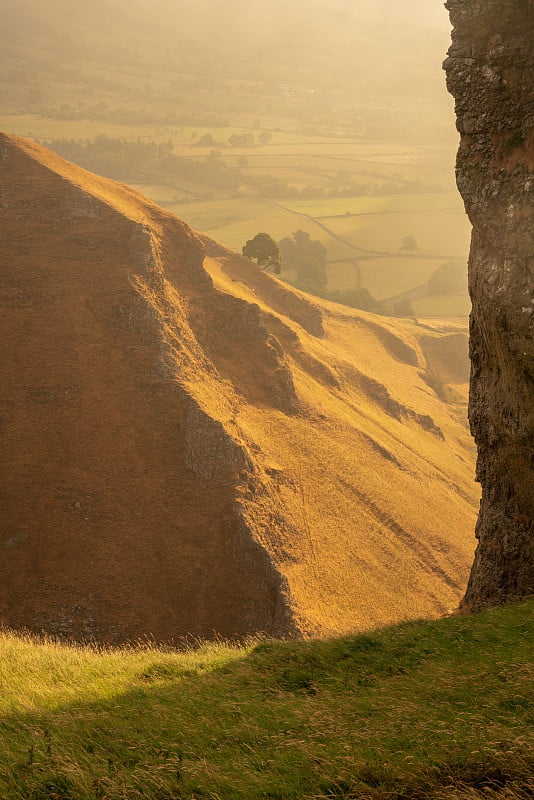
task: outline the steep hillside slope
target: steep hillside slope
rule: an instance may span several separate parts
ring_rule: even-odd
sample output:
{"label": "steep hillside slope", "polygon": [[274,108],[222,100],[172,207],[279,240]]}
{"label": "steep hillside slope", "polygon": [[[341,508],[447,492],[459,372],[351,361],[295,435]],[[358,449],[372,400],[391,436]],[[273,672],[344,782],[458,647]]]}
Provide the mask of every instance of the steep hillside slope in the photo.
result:
{"label": "steep hillside slope", "polygon": [[260,630],[276,635],[347,631],[418,615],[435,615],[455,606],[462,593],[472,557],[471,535],[478,499],[472,476],[472,445],[463,420],[466,398],[466,332],[453,327],[439,331],[416,323],[393,321],[329,304],[319,305],[260,271],[251,262],[197,236],[185,224],[125,186],[92,175],[27,141],[4,135],[0,138],[1,232],[0,296],[2,327],[0,342],[1,504],[0,615],[3,622],[62,635],[121,642],[147,633],[162,641],[188,634],[237,636]]}

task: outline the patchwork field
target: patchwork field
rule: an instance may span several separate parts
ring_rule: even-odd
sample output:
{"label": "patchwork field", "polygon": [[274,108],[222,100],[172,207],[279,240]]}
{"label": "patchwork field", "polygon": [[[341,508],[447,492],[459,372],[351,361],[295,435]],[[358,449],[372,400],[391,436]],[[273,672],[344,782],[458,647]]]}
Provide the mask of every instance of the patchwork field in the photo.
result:
{"label": "patchwork field", "polygon": [[[172,143],[172,153],[197,163],[208,163],[211,158],[240,177],[238,189],[213,188],[190,177],[170,180],[166,184],[139,182],[133,165],[129,182],[147,196],[166,207],[196,229],[239,252],[246,241],[262,230],[278,241],[300,228],[327,248],[327,292],[364,288],[380,301],[406,295],[417,314],[464,317],[470,308],[466,291],[446,297],[419,297],[421,289],[441,263],[452,260],[466,262],[469,243],[469,225],[453,180],[452,149],[363,141],[355,137],[305,135],[288,129],[197,126],[125,125],[86,120],[49,119],[29,114],[0,116],[0,129],[49,143],[60,139],[93,140],[99,135],[128,142]],[[232,137],[248,136],[253,144],[231,146]],[[293,284],[298,278],[289,268],[281,276]],[[406,236],[416,245],[410,251],[404,247]]]}

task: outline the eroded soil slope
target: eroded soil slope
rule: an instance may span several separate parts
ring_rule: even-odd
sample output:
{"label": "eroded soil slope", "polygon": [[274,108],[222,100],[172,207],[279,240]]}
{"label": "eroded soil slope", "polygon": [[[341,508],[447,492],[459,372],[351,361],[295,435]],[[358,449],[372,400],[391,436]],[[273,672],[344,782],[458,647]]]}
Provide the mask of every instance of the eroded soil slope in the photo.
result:
{"label": "eroded soil slope", "polygon": [[127,187],[93,176],[26,140],[0,136],[1,263],[0,412],[2,475],[0,550],[0,617],[5,624],[62,635],[118,642],[148,634],[164,642],[187,634],[237,636],[260,630],[277,635],[348,631],[407,617],[437,614],[455,606],[463,591],[472,557],[471,535],[479,499],[473,480],[473,447],[465,425],[467,333],[451,324],[442,329],[390,320],[311,300],[258,270],[251,262],[199,237],[183,223]]}

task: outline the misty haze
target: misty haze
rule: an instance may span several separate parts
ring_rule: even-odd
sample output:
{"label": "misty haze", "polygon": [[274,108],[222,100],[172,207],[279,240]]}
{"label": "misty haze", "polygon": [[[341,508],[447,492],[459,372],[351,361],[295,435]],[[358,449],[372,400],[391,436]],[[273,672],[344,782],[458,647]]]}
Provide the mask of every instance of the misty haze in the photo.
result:
{"label": "misty haze", "polygon": [[199,230],[238,252],[253,235],[264,230],[278,242],[301,229],[325,247],[324,259],[315,270],[288,259],[281,279],[314,294],[368,310],[424,317],[466,317],[469,309],[466,274],[469,229],[454,182],[453,162],[456,143],[451,99],[446,92],[441,67],[449,36],[448,16],[438,1],[413,2],[401,9],[398,3],[290,2],[200,2],[191,6],[172,2],[78,5],[4,0],[1,53],[2,129],[38,140],[88,170],[131,184]]}
{"label": "misty haze", "polygon": [[0,0],[0,800],[529,800],[534,795],[532,737],[532,531],[534,526],[532,210],[534,206],[531,55],[534,0],[450,0],[446,10],[438,0],[121,0]]}

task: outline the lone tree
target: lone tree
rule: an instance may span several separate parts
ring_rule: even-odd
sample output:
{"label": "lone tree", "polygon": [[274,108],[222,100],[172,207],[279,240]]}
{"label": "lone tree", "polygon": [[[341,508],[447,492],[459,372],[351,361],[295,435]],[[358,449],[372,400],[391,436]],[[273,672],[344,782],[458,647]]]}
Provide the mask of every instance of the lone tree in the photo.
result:
{"label": "lone tree", "polygon": [[259,267],[263,269],[273,266],[273,271],[276,275],[281,273],[281,258],[279,248],[277,244],[268,233],[259,233],[252,239],[247,241],[242,250],[243,255],[256,261]]}

